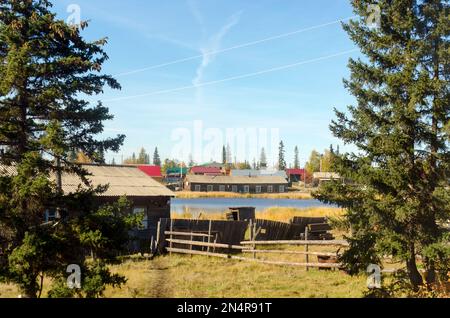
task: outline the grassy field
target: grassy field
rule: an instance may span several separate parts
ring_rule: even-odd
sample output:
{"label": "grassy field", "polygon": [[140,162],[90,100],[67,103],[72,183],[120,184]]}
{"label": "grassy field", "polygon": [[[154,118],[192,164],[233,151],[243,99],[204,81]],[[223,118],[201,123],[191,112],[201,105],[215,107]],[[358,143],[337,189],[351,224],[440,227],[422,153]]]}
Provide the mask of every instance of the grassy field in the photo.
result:
{"label": "grassy field", "polygon": [[308,272],[300,268],[276,266],[210,258],[174,255],[161,257],[151,261],[128,262],[112,269],[116,272],[126,275],[129,279],[127,285],[120,289],[108,289],[104,297],[148,297],[155,298],[162,297],[185,298],[206,297],[261,298],[270,297],[278,298],[285,297],[291,298],[334,297],[361,297],[365,289],[366,277],[353,278],[339,271],[324,271],[312,270]]}
{"label": "grassy field", "polygon": [[180,199],[186,199],[209,198],[253,198],[276,199],[293,199],[304,200],[313,199],[313,198],[310,192],[297,191],[282,193],[274,193],[254,194],[250,193],[246,194],[227,192],[194,192],[184,191],[182,192],[177,192],[176,197]]}
{"label": "grassy field", "polygon": [[[151,261],[138,259],[127,261],[123,264],[111,267],[114,272],[125,275],[128,280],[126,285],[119,289],[108,288],[104,297],[109,298],[188,298],[205,297],[260,298],[272,297],[277,298],[350,297],[362,297],[365,287],[366,277],[351,277],[341,271],[327,271],[311,270],[307,272],[302,268],[261,264],[195,256],[172,255],[159,257]],[[18,298],[19,290],[14,286],[0,284],[0,298]],[[48,279],[42,296],[45,297],[48,286]]]}

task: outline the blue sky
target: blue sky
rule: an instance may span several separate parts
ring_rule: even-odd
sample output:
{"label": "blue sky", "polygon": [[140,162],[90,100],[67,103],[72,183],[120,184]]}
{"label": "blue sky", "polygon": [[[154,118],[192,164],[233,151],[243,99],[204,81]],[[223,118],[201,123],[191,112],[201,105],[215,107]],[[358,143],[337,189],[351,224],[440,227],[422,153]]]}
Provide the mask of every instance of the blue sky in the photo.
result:
{"label": "blue sky", "polygon": [[[115,116],[115,120],[105,123],[105,137],[123,133],[128,137],[119,154],[108,154],[108,161],[115,157],[117,163],[143,146],[151,153],[157,145],[163,158],[172,157],[175,148],[187,142],[181,139],[174,139],[179,131],[191,132],[194,140],[194,121],[201,121],[205,130],[222,131],[225,136],[226,129],[278,129],[280,137],[285,143],[287,161],[292,162],[294,146],[298,145],[303,163],[313,149],[322,150],[340,142],[331,135],[328,127],[334,117],[333,106],[342,109],[355,102],[342,85],[342,79],[349,76],[347,66],[348,58],[360,55],[339,23],[329,23],[354,15],[348,0],[257,0],[172,0],[168,1],[130,0],[126,1],[110,0],[57,0],[54,8],[61,18],[68,17],[67,6],[75,2],[81,9],[81,19],[90,21],[90,27],[83,33],[89,41],[106,36],[110,39],[105,49],[111,58],[104,66],[104,73],[116,75],[122,87],[121,91],[108,91],[92,100],[101,99]],[[194,157],[204,161],[218,158],[220,148],[215,154],[204,135],[203,148],[192,149]],[[298,30],[302,32],[235,48],[244,44],[274,37]],[[275,149],[269,149],[269,161],[276,161]],[[252,161],[253,154],[243,154],[243,158]],[[169,64],[190,57],[187,61]],[[217,54],[204,54],[224,50]]]}

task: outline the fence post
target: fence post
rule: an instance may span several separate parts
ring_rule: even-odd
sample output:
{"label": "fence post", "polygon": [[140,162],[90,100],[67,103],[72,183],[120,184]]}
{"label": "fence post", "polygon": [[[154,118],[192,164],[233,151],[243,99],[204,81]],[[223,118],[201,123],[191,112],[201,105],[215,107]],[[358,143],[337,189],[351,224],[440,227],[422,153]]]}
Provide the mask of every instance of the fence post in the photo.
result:
{"label": "fence post", "polygon": [[158,254],[158,252],[160,241],[160,233],[161,223],[160,219],[157,223],[157,232],[155,246],[154,254]]}
{"label": "fence post", "polygon": [[172,243],[173,235],[173,219],[171,219],[170,226],[170,243],[169,245],[170,249],[169,256],[173,255],[172,254],[173,241]]}
{"label": "fence post", "polygon": [[[190,238],[192,244],[194,238],[193,237],[192,233],[193,234],[191,231],[191,235]],[[190,251],[192,252],[193,249],[193,245],[191,244],[190,247]],[[193,254],[191,252],[191,259],[193,256]]]}
{"label": "fence post", "polygon": [[[208,234],[208,243],[211,243],[211,238],[212,226],[212,222],[210,219],[209,223]],[[207,250],[208,254],[210,252],[210,248],[208,245]]]}
{"label": "fence post", "polygon": [[[309,263],[309,245],[307,244],[305,244],[306,260],[306,264],[308,265]],[[309,232],[308,225],[305,230],[305,241],[308,241]],[[307,266],[306,267],[306,271],[309,271],[309,267]]]}

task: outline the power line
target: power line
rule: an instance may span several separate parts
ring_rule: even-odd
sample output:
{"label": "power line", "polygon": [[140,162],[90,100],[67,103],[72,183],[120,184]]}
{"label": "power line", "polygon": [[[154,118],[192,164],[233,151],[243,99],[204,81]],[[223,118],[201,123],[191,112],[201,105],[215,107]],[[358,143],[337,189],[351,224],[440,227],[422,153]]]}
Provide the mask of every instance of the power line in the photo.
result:
{"label": "power line", "polygon": [[219,50],[207,52],[203,54],[180,59],[168,62],[147,67],[126,72],[120,73],[113,76],[116,77],[121,77],[130,75],[168,66],[185,62],[201,58],[205,56],[215,55],[237,49],[247,47],[266,42],[271,41],[282,38],[291,36],[313,30],[318,29],[332,25],[349,20],[355,17],[355,16],[350,17],[321,24],[281,34],[263,39],[245,43]]}
{"label": "power line", "polygon": [[272,68],[260,71],[236,76],[223,79],[205,82],[195,85],[191,85],[170,89],[157,91],[136,95],[116,98],[105,100],[105,103],[109,102],[113,102],[133,99],[142,97],[146,97],[176,92],[184,90],[212,85],[251,77],[292,68],[303,65],[321,61],[353,53],[358,51],[358,49],[353,49],[313,59],[299,62],[282,66]]}

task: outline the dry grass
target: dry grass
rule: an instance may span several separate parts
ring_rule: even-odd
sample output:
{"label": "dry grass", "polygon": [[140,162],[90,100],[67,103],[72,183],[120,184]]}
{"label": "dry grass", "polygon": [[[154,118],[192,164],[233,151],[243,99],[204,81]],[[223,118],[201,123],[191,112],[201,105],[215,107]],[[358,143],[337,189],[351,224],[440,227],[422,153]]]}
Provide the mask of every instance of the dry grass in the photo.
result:
{"label": "dry grass", "polygon": [[272,199],[289,199],[308,200],[313,198],[310,192],[301,192],[299,191],[283,193],[274,193],[254,194],[250,193],[246,194],[227,192],[191,192],[185,191],[176,193],[176,197],[180,199],[186,199],[209,198],[249,198]]}
{"label": "dry grass", "polygon": [[272,297],[277,298],[286,297],[290,298],[361,297],[365,289],[366,277],[359,277],[353,278],[339,271],[324,271],[312,270],[307,272],[302,268],[277,266],[202,257],[194,257],[175,255],[160,257],[152,261],[128,262],[122,265],[113,267],[115,272],[128,276],[128,284],[121,289],[108,289],[105,296],[117,298],[124,297],[145,297],[156,298],[160,297],[181,298],[213,297],[262,298]]}
{"label": "dry grass", "polygon": [[[296,208],[278,207],[271,207],[263,211],[257,213],[256,218],[261,219],[283,222],[290,222],[291,219],[297,216],[312,217],[335,217],[342,216],[345,210],[331,207],[319,207],[300,209]],[[172,218],[179,219],[191,219],[193,218],[203,220],[225,220],[225,213],[220,211],[214,212],[203,213],[200,215],[195,215],[187,210],[183,213],[179,214],[174,214]]]}

